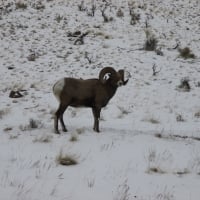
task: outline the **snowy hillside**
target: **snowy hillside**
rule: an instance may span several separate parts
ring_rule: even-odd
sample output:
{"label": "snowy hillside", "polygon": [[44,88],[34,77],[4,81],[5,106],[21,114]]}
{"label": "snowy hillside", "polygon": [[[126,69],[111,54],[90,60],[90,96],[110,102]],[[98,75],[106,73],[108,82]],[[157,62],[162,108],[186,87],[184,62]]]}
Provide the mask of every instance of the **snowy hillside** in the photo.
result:
{"label": "snowy hillside", "polygon": [[[200,59],[200,0],[167,0],[163,1],[155,0],[114,0],[110,1],[96,0],[79,1],[75,0],[27,0],[22,1],[8,0],[0,0],[0,134],[0,199],[5,200],[59,200],[193,200],[197,200],[200,195]],[[129,70],[131,77],[127,85],[119,88],[116,94],[101,112],[100,133],[92,132],[93,118],[91,109],[81,108],[68,108],[64,117],[69,132],[58,135],[54,134],[53,125],[53,115],[58,107],[58,103],[52,93],[52,87],[55,82],[62,77],[91,78],[97,78],[100,70],[106,66]],[[9,98],[12,90],[23,97],[17,98]],[[67,156],[75,162],[68,166]]]}

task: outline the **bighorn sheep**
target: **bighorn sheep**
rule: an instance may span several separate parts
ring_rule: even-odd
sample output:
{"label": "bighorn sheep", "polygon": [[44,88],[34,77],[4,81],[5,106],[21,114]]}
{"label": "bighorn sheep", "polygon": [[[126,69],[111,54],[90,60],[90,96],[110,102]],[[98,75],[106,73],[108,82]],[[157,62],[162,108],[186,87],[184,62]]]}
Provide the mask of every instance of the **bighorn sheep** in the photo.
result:
{"label": "bighorn sheep", "polygon": [[63,115],[68,106],[77,107],[91,107],[93,112],[94,120],[94,128],[93,126],[94,131],[99,132],[99,120],[100,116],[101,108],[106,106],[111,98],[112,98],[116,91],[119,86],[126,85],[128,81],[128,76],[126,81],[125,78],[125,73],[127,72],[122,69],[121,68],[118,72],[111,67],[105,67],[100,71],[99,75],[99,79],[90,79],[82,80],[84,79],[67,78],[63,78],[55,83],[53,87],[53,92],[55,96],[59,102],[59,107],[55,113],[54,124],[55,133],[59,134],[58,125],[58,121],[59,119],[61,124],[63,132],[67,132],[63,119]]}

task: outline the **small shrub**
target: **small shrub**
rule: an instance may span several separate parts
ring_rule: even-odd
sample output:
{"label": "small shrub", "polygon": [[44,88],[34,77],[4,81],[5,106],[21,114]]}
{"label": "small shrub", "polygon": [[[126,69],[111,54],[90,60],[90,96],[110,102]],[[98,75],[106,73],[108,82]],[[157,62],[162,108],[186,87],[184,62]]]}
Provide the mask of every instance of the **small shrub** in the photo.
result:
{"label": "small shrub", "polygon": [[176,121],[179,122],[184,122],[185,121],[183,117],[181,116],[183,115],[178,114],[176,117]]}
{"label": "small shrub", "polygon": [[9,135],[9,139],[11,140],[16,139],[18,139],[19,135]]}
{"label": "small shrub", "polygon": [[157,49],[155,51],[157,55],[162,56],[164,55],[163,50],[162,52],[161,48]]}
{"label": "small shrub", "polygon": [[37,10],[41,10],[45,9],[45,5],[43,4],[41,0],[37,1],[36,2],[32,4],[32,8],[36,9]]}
{"label": "small shrub", "polygon": [[91,8],[92,9],[87,11],[87,15],[93,17],[95,16],[95,12],[97,8],[96,9],[96,4],[93,3]]}
{"label": "small shrub", "polygon": [[86,9],[84,5],[84,1],[80,1],[82,2],[78,5],[78,10],[81,11],[85,11]]}
{"label": "small shrub", "polygon": [[57,23],[59,23],[63,20],[63,16],[62,16],[58,14],[59,15],[56,15],[55,21],[56,19]]}
{"label": "small shrub", "polygon": [[5,116],[7,113],[8,115],[9,109],[2,109],[4,110],[0,110],[0,119],[4,118],[2,117]]}
{"label": "small shrub", "polygon": [[161,122],[159,121],[153,117],[147,117],[142,120],[142,121],[154,124],[159,124]]}
{"label": "small shrub", "polygon": [[164,174],[165,172],[161,169],[158,167],[150,167],[149,169],[148,167],[147,173],[153,173]]}
{"label": "small shrub", "polygon": [[153,118],[150,118],[149,121],[150,123],[154,124],[158,124],[161,123],[157,120]]}
{"label": "small shrub", "polygon": [[196,84],[196,87],[200,87],[200,82],[199,80]]}
{"label": "small shrub", "polygon": [[182,49],[179,48],[180,57],[184,58],[185,59],[190,59],[188,58],[194,59],[195,57],[195,56],[191,51],[189,47],[186,47]]}
{"label": "small shrub", "polygon": [[40,136],[35,138],[33,141],[34,142],[46,143],[50,143],[52,139],[52,135],[48,135],[44,134]]}
{"label": "small shrub", "polygon": [[7,127],[3,129],[3,131],[8,132],[12,130],[14,128],[10,127]]}
{"label": "small shrub", "polygon": [[157,173],[162,174],[167,172],[166,169],[165,165],[168,163],[170,163],[172,160],[172,155],[166,150],[162,152],[158,152],[154,149],[149,149],[149,151],[145,158],[147,162],[147,168],[146,172],[149,173]]}
{"label": "small shrub", "polygon": [[73,135],[70,137],[70,141],[72,142],[76,142],[78,140],[77,136]]}
{"label": "small shrub", "polygon": [[16,5],[16,9],[26,9],[27,8],[27,4],[23,3],[25,2],[19,1],[17,3],[16,1],[15,7]]}
{"label": "small shrub", "polygon": [[156,193],[154,199],[157,200],[175,200],[173,193],[173,192],[168,190],[166,186],[163,191],[162,191],[157,194]]}
{"label": "small shrub", "polygon": [[195,113],[194,116],[194,117],[199,118],[200,118],[200,111],[199,111]]}
{"label": "small shrub", "polygon": [[124,17],[124,15],[123,11],[119,8],[116,14],[118,18],[119,17],[121,17],[119,18]]}
{"label": "small shrub", "polygon": [[144,49],[148,51],[155,51],[157,49],[157,45],[158,41],[155,37],[153,33],[147,29],[145,31],[146,36],[146,40],[144,45]]}
{"label": "small shrub", "polygon": [[185,175],[190,173],[190,172],[186,167],[185,169],[176,171],[175,174],[179,176]]}
{"label": "small shrub", "polygon": [[200,174],[200,152],[198,151],[194,151],[193,155],[192,156],[192,161],[191,159],[190,164],[192,171],[196,172],[199,176]]}
{"label": "small shrub", "polygon": [[75,156],[73,155],[66,155],[68,154],[63,155],[62,150],[56,158],[56,161],[58,164],[68,166],[73,165],[77,165],[78,163],[78,162]]}
{"label": "small shrub", "polygon": [[153,38],[148,38],[145,43],[144,48],[145,50],[150,51],[155,51],[157,46],[158,41],[156,40],[158,39],[156,39],[152,37]]}
{"label": "small shrub", "polygon": [[27,57],[28,61],[35,61],[39,56],[38,57],[37,53],[33,53],[35,52],[32,53]]}
{"label": "small shrub", "polygon": [[79,134],[79,135],[84,133],[85,129],[83,128],[78,128],[80,129],[76,129],[76,133]]}
{"label": "small shrub", "polygon": [[90,188],[94,187],[95,183],[95,179],[94,178],[92,179],[88,179],[87,182],[88,187]]}
{"label": "small shrub", "polygon": [[155,137],[159,138],[163,138],[163,135],[161,133],[157,133],[156,132]]}
{"label": "small shrub", "polygon": [[178,87],[178,88],[180,91],[189,92],[191,88],[189,83],[189,79],[188,78],[185,78],[181,79],[181,82],[179,86]]}
{"label": "small shrub", "polygon": [[132,11],[131,14],[131,19],[130,23],[131,25],[135,25],[140,19],[140,14],[137,14]]}
{"label": "small shrub", "polygon": [[30,119],[29,122],[29,127],[32,129],[38,128],[38,121],[34,120],[35,119]]}
{"label": "small shrub", "polygon": [[131,199],[130,192],[130,187],[129,187],[127,179],[123,182],[123,183],[118,186],[116,194],[114,198],[114,200],[129,200]]}
{"label": "small shrub", "polygon": [[21,131],[25,131],[34,129],[41,128],[43,126],[41,122],[42,121],[31,119],[29,120],[29,124],[24,126],[22,125],[19,126],[19,127]]}

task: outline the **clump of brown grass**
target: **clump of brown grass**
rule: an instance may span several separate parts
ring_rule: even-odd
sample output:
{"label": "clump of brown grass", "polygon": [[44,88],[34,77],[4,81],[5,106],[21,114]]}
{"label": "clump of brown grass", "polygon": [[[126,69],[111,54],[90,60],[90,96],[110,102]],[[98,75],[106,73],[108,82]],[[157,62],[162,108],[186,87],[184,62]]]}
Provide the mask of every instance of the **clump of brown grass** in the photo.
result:
{"label": "clump of brown grass", "polygon": [[17,1],[15,5],[16,7],[16,9],[26,9],[27,8],[27,4],[22,1]]}
{"label": "clump of brown grass", "polygon": [[58,164],[68,166],[73,165],[77,165],[78,163],[77,159],[75,155],[63,154],[63,153],[61,150],[59,154],[56,158],[56,161]]}
{"label": "clump of brown grass", "polygon": [[144,46],[144,50],[151,51],[155,51],[157,48],[158,41],[155,36],[151,31],[152,30],[146,29],[145,32],[146,36],[146,40]]}
{"label": "clump of brown grass", "polygon": [[179,84],[178,89],[179,91],[188,92],[191,90],[191,87],[189,83],[189,79],[187,77],[182,79],[181,78],[180,86]]}
{"label": "clump of brown grass", "polygon": [[162,174],[167,173],[158,167],[150,167],[149,169],[148,167],[147,173],[155,173]]}
{"label": "clump of brown grass", "polygon": [[197,56],[194,55],[189,47],[186,47],[182,49],[180,47],[179,50],[178,50],[180,54],[180,58],[181,57],[185,59],[189,59],[189,58],[193,59]]}

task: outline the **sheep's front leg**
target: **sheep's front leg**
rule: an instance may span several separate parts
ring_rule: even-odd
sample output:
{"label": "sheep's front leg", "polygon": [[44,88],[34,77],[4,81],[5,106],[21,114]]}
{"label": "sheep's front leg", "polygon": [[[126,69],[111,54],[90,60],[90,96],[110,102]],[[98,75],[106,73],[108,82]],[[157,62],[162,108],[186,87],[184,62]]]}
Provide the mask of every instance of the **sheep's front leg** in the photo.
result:
{"label": "sheep's front leg", "polygon": [[101,108],[92,108],[94,119],[94,123],[93,130],[97,132],[101,132],[99,130],[99,122],[100,116]]}

